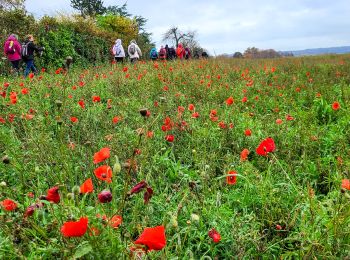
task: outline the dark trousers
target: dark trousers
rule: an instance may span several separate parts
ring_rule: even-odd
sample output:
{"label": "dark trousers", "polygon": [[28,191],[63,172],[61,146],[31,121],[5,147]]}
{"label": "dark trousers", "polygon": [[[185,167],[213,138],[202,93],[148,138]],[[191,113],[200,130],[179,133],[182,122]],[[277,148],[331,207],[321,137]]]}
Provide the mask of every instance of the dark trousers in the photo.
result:
{"label": "dark trousers", "polygon": [[24,74],[24,75],[26,78],[29,74],[31,70],[33,73],[37,73],[37,70],[34,64],[34,60],[25,60],[26,66]]}

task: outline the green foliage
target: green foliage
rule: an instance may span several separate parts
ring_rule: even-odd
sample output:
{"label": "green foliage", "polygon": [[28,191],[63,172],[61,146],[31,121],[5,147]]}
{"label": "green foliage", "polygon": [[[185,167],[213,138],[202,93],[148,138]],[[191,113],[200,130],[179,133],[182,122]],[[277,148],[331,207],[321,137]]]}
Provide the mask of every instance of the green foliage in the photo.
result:
{"label": "green foliage", "polygon": [[103,5],[103,1],[101,0],[71,0],[71,6],[79,11],[83,17],[89,16],[94,17],[97,15],[102,14],[106,11],[106,9]]}

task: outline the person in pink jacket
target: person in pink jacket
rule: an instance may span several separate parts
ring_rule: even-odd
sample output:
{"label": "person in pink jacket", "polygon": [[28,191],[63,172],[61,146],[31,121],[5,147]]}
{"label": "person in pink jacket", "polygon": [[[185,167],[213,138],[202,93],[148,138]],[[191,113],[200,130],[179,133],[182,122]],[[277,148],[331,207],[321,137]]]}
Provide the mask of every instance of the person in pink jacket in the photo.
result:
{"label": "person in pink jacket", "polygon": [[17,37],[15,34],[11,34],[6,41],[4,45],[4,53],[9,61],[10,61],[14,70],[18,73],[19,73],[19,65],[21,58],[21,44],[18,42]]}

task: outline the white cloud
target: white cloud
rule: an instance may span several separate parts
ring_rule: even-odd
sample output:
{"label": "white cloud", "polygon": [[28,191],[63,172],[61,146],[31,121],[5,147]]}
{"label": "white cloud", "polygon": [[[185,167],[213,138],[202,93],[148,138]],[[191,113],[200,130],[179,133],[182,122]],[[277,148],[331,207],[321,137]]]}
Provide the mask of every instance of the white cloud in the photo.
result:
{"label": "white cloud", "polygon": [[[174,0],[152,1],[128,0],[127,5],[127,10],[134,15],[140,15],[148,19],[146,27],[149,32],[153,33],[153,40],[160,46],[163,33],[172,26],[177,26],[183,30],[193,30],[197,31],[199,42],[211,52],[222,53],[232,53],[236,51],[243,51],[248,47],[254,46],[262,49],[272,48],[278,50],[289,50],[346,45],[350,45],[350,35],[348,31],[350,27],[350,20],[348,16],[350,12],[350,6],[347,0],[336,0],[332,2],[325,0],[287,0],[283,1],[269,0],[247,0],[238,2],[230,0],[211,1],[207,0],[195,1]],[[45,13],[52,15],[61,10],[72,11],[69,0],[51,1],[27,0],[26,4],[28,10],[39,16]],[[105,5],[120,5],[124,2],[112,0],[104,0]]]}

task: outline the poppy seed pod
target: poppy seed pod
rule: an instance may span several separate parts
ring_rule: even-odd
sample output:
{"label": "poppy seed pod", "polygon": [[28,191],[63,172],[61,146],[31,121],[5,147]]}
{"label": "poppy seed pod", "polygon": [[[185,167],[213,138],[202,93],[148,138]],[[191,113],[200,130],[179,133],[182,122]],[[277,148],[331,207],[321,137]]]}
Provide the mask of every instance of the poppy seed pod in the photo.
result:
{"label": "poppy seed pod", "polygon": [[103,190],[102,192],[98,194],[98,200],[102,203],[107,203],[111,201],[112,199],[112,193],[108,190]]}

